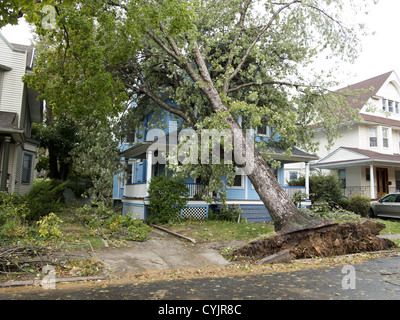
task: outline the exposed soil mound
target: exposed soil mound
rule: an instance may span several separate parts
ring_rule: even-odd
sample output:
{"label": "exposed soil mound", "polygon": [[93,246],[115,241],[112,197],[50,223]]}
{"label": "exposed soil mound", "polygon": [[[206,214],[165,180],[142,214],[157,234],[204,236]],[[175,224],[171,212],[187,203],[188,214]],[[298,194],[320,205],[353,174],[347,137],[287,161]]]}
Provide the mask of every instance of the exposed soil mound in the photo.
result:
{"label": "exposed soil mound", "polygon": [[349,223],[341,224],[328,226],[318,229],[305,230],[287,234],[278,234],[270,238],[254,241],[232,252],[238,259],[243,258],[251,258],[260,259],[277,253],[284,250],[290,250],[293,259],[297,259],[317,257],[327,257],[350,254],[365,252],[387,250],[395,247],[395,244],[389,240],[379,238],[372,234],[369,228],[359,224]]}

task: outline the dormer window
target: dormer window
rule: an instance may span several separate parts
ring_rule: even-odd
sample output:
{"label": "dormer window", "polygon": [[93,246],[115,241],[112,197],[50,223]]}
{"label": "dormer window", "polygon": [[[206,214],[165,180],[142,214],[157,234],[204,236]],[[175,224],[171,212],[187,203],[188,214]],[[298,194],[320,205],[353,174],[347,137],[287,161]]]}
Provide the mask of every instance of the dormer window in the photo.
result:
{"label": "dormer window", "polygon": [[394,102],[390,100],[388,102],[388,111],[392,113],[394,112]]}
{"label": "dormer window", "polygon": [[382,109],[383,111],[398,114],[400,114],[400,109],[399,102],[391,100],[386,99],[382,99]]}

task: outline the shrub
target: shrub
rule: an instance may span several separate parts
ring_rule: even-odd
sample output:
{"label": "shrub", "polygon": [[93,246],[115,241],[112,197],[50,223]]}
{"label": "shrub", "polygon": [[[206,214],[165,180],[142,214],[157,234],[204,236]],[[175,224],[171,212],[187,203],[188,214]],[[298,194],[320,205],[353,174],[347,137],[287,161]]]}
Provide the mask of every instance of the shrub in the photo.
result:
{"label": "shrub", "polygon": [[152,228],[143,222],[143,220],[136,220],[128,216],[114,215],[108,219],[104,222],[104,226],[107,230],[112,236],[117,237],[121,236],[127,240],[139,241],[143,241],[147,239],[148,234],[151,232]]}
{"label": "shrub", "polygon": [[307,213],[314,218],[325,219],[332,221],[335,221],[340,223],[344,222],[348,222],[357,223],[362,221],[362,218],[357,214],[353,212],[342,209],[334,209],[327,211],[318,211],[308,210],[304,208],[300,209]]}
{"label": "shrub", "polygon": [[92,229],[92,231],[100,236],[105,236],[115,238],[122,238],[126,240],[138,241],[142,241],[146,240],[149,233],[151,232],[152,228],[144,223],[142,220],[135,220],[128,216],[123,216],[114,214],[112,209],[107,207],[104,203],[100,202],[94,207],[86,205],[76,210],[76,215],[80,221]]}
{"label": "shrub", "polygon": [[59,212],[62,208],[64,199],[63,194],[65,187],[68,182],[64,182],[59,180],[43,179],[36,180],[31,189],[28,193],[20,197],[20,202],[25,202],[30,210],[30,214],[27,218],[31,221],[36,221],[47,215],[52,212]]}
{"label": "shrub", "polygon": [[156,176],[151,179],[149,190],[149,203],[148,210],[149,214],[148,221],[152,223],[167,223],[175,220],[179,217],[180,211],[184,208],[187,203],[189,195],[189,191],[182,179],[178,179],[173,177],[169,178],[165,176]]}
{"label": "shrub", "polygon": [[43,237],[62,237],[62,233],[60,229],[60,225],[63,221],[53,213],[50,213],[50,214],[42,218],[41,220],[37,221],[37,225],[39,226],[39,234]]}
{"label": "shrub", "polygon": [[93,206],[86,205],[76,210],[75,213],[78,218],[80,222],[86,225],[90,228],[95,229],[100,227],[103,225],[104,221],[113,216],[113,210],[107,207],[104,203],[100,202]]}
{"label": "shrub", "polygon": [[[319,173],[310,175],[310,199],[313,203],[318,202],[326,202],[331,203],[341,204],[343,199],[343,192],[340,180],[336,172],[330,172],[329,174],[325,174]],[[305,178],[303,177],[297,178],[299,179],[289,181],[288,184],[290,186],[305,186]]]}
{"label": "shrub", "polygon": [[214,211],[210,209],[208,216],[208,220],[229,221],[237,222],[239,219],[239,217],[242,213],[240,206],[235,205],[231,206],[225,205],[223,205]]}
{"label": "shrub", "polygon": [[357,214],[361,215],[361,217],[368,217],[370,209],[370,198],[360,195],[353,195],[349,200],[349,210]]}
{"label": "shrub", "polygon": [[29,209],[26,204],[18,203],[15,195],[2,192],[0,195],[0,236],[5,237],[24,237],[27,233],[26,218],[29,214]]}

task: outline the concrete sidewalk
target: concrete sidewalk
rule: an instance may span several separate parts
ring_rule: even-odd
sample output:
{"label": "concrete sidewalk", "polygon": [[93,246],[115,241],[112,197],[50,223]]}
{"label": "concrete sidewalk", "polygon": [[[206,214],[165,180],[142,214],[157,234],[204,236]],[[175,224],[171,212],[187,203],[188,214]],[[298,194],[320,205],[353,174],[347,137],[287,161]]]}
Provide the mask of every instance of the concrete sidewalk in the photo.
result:
{"label": "concrete sidewalk", "polygon": [[128,271],[137,272],[148,270],[183,269],[184,268],[195,268],[214,265],[223,266],[229,263],[211,244],[194,244],[154,228],[147,241],[143,242],[134,242],[131,247],[117,248],[105,248],[101,250],[96,250],[92,253],[99,261],[106,265],[109,270],[116,273]]}

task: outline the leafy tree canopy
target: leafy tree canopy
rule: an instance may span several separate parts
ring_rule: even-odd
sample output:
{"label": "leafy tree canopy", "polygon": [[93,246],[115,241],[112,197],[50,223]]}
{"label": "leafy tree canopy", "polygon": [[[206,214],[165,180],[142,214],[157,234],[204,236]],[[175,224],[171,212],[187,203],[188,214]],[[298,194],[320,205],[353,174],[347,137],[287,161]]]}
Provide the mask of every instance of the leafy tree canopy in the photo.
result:
{"label": "leafy tree canopy", "polygon": [[[362,28],[344,20],[341,15],[349,10],[360,11],[370,2],[358,0],[219,0],[150,0],[102,1],[98,0],[64,1],[49,0],[32,6],[32,2],[20,1],[28,20],[35,23],[40,42],[45,42],[47,47],[39,56],[34,73],[26,76],[26,81],[40,91],[55,113],[67,110],[73,116],[90,122],[105,121],[124,112],[138,112],[151,101],[160,107],[183,119],[184,125],[198,129],[205,128],[228,129],[235,133],[240,130],[235,118],[241,114],[254,129],[266,121],[271,126],[289,155],[291,147],[296,144],[314,151],[317,145],[311,143],[312,131],[308,129],[310,124],[323,124],[331,141],[337,134],[337,124],[355,117],[355,110],[351,109],[347,101],[347,94],[330,92],[329,70],[317,74],[304,71],[318,55],[353,61],[357,54],[357,42]],[[283,192],[275,182],[265,162],[257,155],[258,172],[248,176],[273,217],[290,217],[296,210]],[[228,170],[221,165],[211,169],[216,178]],[[55,9],[42,12],[44,4],[50,5]],[[271,157],[267,151],[264,156],[272,163]],[[176,104],[167,104],[166,96]],[[241,135],[241,143],[246,143]],[[131,109],[132,101],[136,107]]]}

